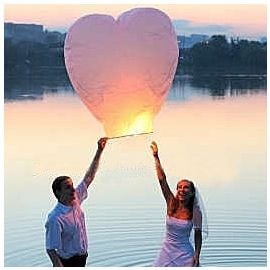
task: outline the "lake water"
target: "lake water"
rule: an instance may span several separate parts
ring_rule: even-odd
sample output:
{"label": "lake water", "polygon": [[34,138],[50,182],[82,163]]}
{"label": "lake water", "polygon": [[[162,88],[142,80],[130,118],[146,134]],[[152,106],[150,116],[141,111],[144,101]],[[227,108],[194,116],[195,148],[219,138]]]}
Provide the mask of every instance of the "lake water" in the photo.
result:
{"label": "lake water", "polygon": [[[155,173],[154,163],[149,145],[153,139],[158,143],[162,163],[173,191],[179,178],[192,179],[200,190],[207,212],[209,235],[203,244],[201,255],[201,266],[267,266],[267,235],[266,122],[266,79],[240,76],[233,78],[203,78],[177,77],[162,108],[154,120],[154,133],[149,135],[118,139],[108,141],[95,179],[89,189],[89,196],[83,205],[86,215],[89,249],[88,266],[150,266],[158,253],[164,235],[165,205]],[[98,138],[105,136],[101,125],[90,113],[72,90],[68,81],[42,80],[5,81],[4,128],[4,141],[5,145],[4,158],[5,179],[4,184],[5,199],[4,214],[4,266],[52,266],[46,254],[44,244],[44,225],[48,212],[52,209],[56,202],[51,190],[51,183],[57,175],[70,175],[77,184],[82,178],[94,155]]]}

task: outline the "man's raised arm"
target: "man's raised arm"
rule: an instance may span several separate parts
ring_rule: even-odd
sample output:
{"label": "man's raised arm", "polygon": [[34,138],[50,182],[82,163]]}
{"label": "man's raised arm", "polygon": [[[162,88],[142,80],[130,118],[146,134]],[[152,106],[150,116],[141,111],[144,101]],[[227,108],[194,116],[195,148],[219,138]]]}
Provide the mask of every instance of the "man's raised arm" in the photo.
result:
{"label": "man's raised arm", "polygon": [[98,143],[98,147],[95,155],[92,162],[83,179],[83,180],[88,188],[89,184],[90,185],[94,178],[97,170],[98,168],[99,163],[101,155],[105,147],[106,143],[108,139],[109,138],[104,137],[104,138],[99,139]]}

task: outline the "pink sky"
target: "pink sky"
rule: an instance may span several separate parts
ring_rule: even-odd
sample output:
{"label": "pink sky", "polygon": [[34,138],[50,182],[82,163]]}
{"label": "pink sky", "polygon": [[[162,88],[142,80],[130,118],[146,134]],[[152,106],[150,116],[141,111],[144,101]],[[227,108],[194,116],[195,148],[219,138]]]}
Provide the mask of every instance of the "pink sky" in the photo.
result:
{"label": "pink sky", "polygon": [[[179,20],[178,25],[176,29],[178,34],[188,35],[192,33],[209,34],[225,34],[231,36],[241,36],[249,38],[256,38],[266,36],[267,14],[267,5],[265,4],[173,4],[164,4],[160,5],[150,4],[148,6],[160,9],[169,15],[172,20]],[[121,4],[99,5],[95,4],[33,4],[6,4],[4,7],[4,18],[5,22],[30,23],[43,24],[46,29],[53,30],[67,31],[68,27],[77,19],[85,14],[96,13],[109,14],[116,17],[123,12],[135,7],[142,7],[147,5]]]}

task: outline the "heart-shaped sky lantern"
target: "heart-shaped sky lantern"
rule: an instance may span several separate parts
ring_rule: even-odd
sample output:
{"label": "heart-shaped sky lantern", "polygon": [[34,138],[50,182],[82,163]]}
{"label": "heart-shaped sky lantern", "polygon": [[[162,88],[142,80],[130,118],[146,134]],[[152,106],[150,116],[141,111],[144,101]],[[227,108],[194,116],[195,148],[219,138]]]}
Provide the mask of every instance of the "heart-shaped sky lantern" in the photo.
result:
{"label": "heart-shaped sky lantern", "polygon": [[97,119],[103,123],[106,135],[109,137],[122,136],[141,133],[151,132],[153,118],[160,108],[168,92],[174,76],[178,60],[178,50],[176,34],[169,17],[159,10],[151,8],[136,8],[124,13],[116,20],[112,16],[96,14],[88,15],[79,18],[70,28],[67,34],[64,48],[65,62],[69,77],[74,88],[87,107]]}

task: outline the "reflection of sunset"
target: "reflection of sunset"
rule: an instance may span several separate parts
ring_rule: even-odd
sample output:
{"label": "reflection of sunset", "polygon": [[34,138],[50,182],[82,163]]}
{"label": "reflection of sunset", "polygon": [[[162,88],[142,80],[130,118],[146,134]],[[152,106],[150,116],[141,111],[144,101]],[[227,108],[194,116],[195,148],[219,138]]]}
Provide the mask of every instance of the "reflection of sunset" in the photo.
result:
{"label": "reflection of sunset", "polygon": [[[261,178],[264,178],[266,154],[266,101],[265,96],[257,96],[249,97],[237,97],[237,101],[233,99],[215,100],[195,100],[187,102],[167,102],[160,112],[154,119],[154,132],[151,137],[141,136],[110,142],[103,157],[103,167],[114,172],[123,168],[139,167],[138,162],[145,165],[150,173],[154,174],[152,159],[149,146],[152,140],[157,141],[160,151],[160,157],[170,183],[181,178],[190,178],[199,184],[224,183],[233,182],[241,172],[246,178],[253,177],[255,170],[261,171]],[[94,152],[98,138],[104,135],[101,125],[82,104],[76,96],[67,97],[60,96],[56,97],[45,97],[44,102],[5,104],[5,156],[6,164],[16,165],[20,172],[28,171],[38,176],[64,172],[68,174],[76,176],[82,172],[88,164],[90,154]],[[150,129],[154,114],[146,112],[141,112],[128,132],[137,133],[141,127]],[[139,169],[138,174],[143,175],[145,171]],[[127,157],[127,153],[133,153]]]}
{"label": "reflection of sunset", "polygon": [[[58,99],[53,97],[47,98],[42,102],[41,101],[29,103],[25,102],[15,104],[11,103],[5,104],[5,156],[6,160],[13,160],[12,164],[20,167],[22,164],[26,163],[23,170],[29,170],[35,175],[45,175],[61,172],[65,166],[68,174],[74,174],[74,170],[72,173],[68,169],[73,167],[75,161],[83,171],[83,166],[82,149],[77,148],[79,144],[84,144],[86,152],[89,153],[89,146],[95,148],[94,142],[102,135],[102,127],[92,116],[78,99],[72,95],[62,98],[60,104]],[[45,161],[44,155],[49,157]],[[76,162],[72,157],[76,157]]]}
{"label": "reflection of sunset", "polygon": [[[155,134],[159,134],[161,141],[159,142],[162,149],[161,157],[167,172],[172,172],[176,177],[184,177],[194,179],[198,182],[211,183],[233,182],[238,176],[239,172],[245,172],[247,178],[252,176],[255,167],[264,173],[266,154],[266,107],[265,96],[252,96],[250,97],[238,97],[237,100],[232,99],[218,100],[214,101],[210,100],[199,100],[181,104],[173,102],[164,106],[161,113],[157,116],[154,127]],[[170,138],[170,140],[166,140],[166,147],[164,147],[164,143],[162,138]]]}

